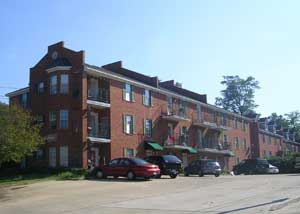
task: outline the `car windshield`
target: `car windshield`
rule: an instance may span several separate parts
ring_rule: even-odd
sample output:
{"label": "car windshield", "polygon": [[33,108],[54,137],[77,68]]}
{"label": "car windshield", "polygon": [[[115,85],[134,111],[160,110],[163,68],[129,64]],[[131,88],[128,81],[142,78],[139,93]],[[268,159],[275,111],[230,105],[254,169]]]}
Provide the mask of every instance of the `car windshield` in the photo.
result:
{"label": "car windshield", "polygon": [[268,165],[269,164],[267,160],[265,159],[257,159],[257,163],[259,164],[263,164]]}
{"label": "car windshield", "polygon": [[171,155],[163,155],[163,158],[166,163],[170,162],[174,163],[175,161],[177,163],[178,162],[182,163],[180,162],[182,161],[175,156]]}
{"label": "car windshield", "polygon": [[209,161],[205,161],[207,165],[209,165],[210,166],[215,165],[219,166],[219,163],[217,161],[211,160],[207,160]]}
{"label": "car windshield", "polygon": [[141,165],[150,164],[148,162],[142,159],[137,158],[133,158],[132,161],[137,165]]}

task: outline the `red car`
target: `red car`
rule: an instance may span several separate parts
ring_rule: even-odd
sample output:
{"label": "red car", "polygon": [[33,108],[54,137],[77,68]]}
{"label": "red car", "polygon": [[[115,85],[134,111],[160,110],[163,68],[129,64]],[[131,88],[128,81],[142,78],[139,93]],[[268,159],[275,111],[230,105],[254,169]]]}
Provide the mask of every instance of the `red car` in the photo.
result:
{"label": "red car", "polygon": [[96,168],[94,172],[97,178],[105,178],[108,176],[113,176],[114,178],[118,178],[119,176],[123,177],[127,177],[129,180],[133,180],[137,177],[142,177],[146,179],[148,179],[152,177],[154,177],[160,174],[160,170],[158,166],[147,162],[144,160],[137,158],[118,158],[110,161],[108,165],[100,166],[102,167]]}

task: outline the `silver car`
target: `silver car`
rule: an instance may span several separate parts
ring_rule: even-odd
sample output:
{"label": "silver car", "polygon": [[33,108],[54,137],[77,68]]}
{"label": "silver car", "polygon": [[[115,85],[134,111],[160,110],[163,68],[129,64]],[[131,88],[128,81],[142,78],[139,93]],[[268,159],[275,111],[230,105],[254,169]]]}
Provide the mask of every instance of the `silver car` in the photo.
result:
{"label": "silver car", "polygon": [[221,169],[220,165],[217,161],[208,159],[201,159],[203,160],[198,160],[191,162],[186,168],[185,166],[184,172],[185,176],[194,175],[198,175],[201,177],[205,175],[215,175],[217,178],[221,173]]}

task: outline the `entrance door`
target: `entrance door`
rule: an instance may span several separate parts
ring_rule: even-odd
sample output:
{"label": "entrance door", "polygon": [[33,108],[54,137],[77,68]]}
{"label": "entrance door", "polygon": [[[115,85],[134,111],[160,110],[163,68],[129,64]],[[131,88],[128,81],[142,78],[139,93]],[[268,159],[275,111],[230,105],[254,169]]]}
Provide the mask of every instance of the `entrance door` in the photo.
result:
{"label": "entrance door", "polygon": [[97,137],[99,133],[99,128],[98,113],[92,112],[90,114],[90,124],[91,130],[90,132],[93,137]]}
{"label": "entrance door", "polygon": [[91,153],[90,156],[91,162],[93,166],[98,167],[99,165],[99,148],[95,147],[92,147],[90,153]]}

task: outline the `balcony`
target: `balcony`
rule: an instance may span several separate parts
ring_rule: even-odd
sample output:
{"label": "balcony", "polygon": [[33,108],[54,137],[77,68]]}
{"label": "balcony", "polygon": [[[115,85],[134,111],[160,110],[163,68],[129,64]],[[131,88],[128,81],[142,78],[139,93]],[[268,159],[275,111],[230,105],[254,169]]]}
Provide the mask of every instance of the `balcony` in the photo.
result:
{"label": "balcony", "polygon": [[231,150],[231,146],[229,142],[224,142],[223,144],[217,141],[215,142],[201,141],[203,142],[199,142],[198,147],[198,151],[200,152],[216,154],[223,155],[227,157],[234,157],[235,155]]}
{"label": "balcony", "polygon": [[105,108],[110,108],[109,90],[104,88],[95,88],[97,89],[90,88],[89,90],[88,88],[87,104],[96,108],[102,109]]}
{"label": "balcony", "polygon": [[173,107],[168,107],[167,110],[167,112],[162,112],[162,118],[166,120],[174,122],[186,121],[190,121],[192,120],[187,117],[187,109],[177,108],[179,109],[177,109]]}
{"label": "balcony", "polygon": [[181,151],[190,153],[195,154],[197,153],[197,150],[189,146],[189,140],[187,135],[177,135],[173,136],[168,136],[166,140],[164,142],[164,148],[169,149],[174,149],[181,150]]}
{"label": "balcony", "polygon": [[92,125],[88,127],[88,140],[89,140],[93,143],[109,143],[111,142],[110,135],[110,129],[106,126],[98,126],[98,128],[94,128]]}
{"label": "balcony", "polygon": [[[195,126],[199,127],[206,128],[218,131],[223,131],[228,130],[231,128],[229,127],[224,125],[219,123],[220,122],[204,118],[203,119],[198,118],[194,119],[193,117],[192,125]],[[212,122],[213,121],[215,122]]]}

